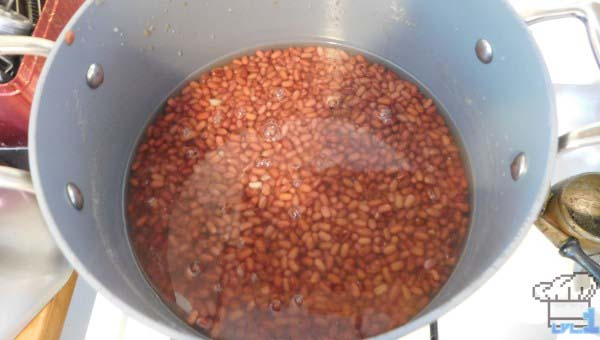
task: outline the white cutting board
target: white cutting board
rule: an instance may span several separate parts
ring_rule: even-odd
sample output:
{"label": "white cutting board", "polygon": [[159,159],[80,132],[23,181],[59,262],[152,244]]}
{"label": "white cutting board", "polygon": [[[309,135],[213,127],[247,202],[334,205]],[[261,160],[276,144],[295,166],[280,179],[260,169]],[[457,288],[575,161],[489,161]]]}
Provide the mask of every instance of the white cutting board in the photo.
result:
{"label": "white cutting board", "polygon": [[0,339],[13,339],[64,285],[72,274],[72,269],[52,240],[39,210],[36,199],[33,195],[21,192],[0,189]]}

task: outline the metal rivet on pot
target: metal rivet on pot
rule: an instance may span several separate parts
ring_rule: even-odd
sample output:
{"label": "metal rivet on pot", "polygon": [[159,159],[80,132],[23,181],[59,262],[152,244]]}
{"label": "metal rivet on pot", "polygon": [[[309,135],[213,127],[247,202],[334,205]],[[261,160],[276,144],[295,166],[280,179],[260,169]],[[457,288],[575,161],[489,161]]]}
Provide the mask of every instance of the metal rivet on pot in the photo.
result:
{"label": "metal rivet on pot", "polygon": [[75,209],[80,210],[83,208],[84,203],[84,199],[82,194],[78,186],[73,183],[68,183],[66,187],[67,196],[70,203]]}
{"label": "metal rivet on pot", "polygon": [[489,64],[493,59],[493,49],[491,45],[487,40],[483,39],[479,39],[476,44],[475,50],[478,58],[481,62],[485,64]]}
{"label": "metal rivet on pot", "polygon": [[527,170],[527,160],[525,154],[521,152],[514,159],[511,164],[511,175],[513,179],[513,180],[518,181],[522,176],[526,174]]}
{"label": "metal rivet on pot", "polygon": [[99,87],[104,81],[104,73],[102,65],[94,63],[94,64],[90,65],[86,74],[86,80],[88,85],[91,89],[95,89]]}

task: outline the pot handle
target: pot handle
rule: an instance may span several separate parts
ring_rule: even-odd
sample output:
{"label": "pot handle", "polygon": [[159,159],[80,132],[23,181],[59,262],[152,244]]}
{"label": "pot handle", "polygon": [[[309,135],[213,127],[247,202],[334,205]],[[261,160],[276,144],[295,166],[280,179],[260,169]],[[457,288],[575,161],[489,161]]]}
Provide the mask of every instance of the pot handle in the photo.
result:
{"label": "pot handle", "polygon": [[[580,241],[589,246],[591,241],[573,231],[583,229],[579,223],[570,218],[567,207],[569,203],[563,197],[562,192],[565,186],[565,182],[561,182],[552,187],[550,195],[543,210],[535,223],[542,233],[559,248],[560,255],[571,259],[589,272],[596,280],[600,283],[600,265],[591,259],[581,247]],[[541,4],[526,8],[519,8],[518,11],[528,26],[545,21],[564,18],[576,18],[583,22],[586,28],[589,43],[598,67],[600,68],[600,3],[596,0],[578,0],[576,1],[565,1],[552,7],[545,4]],[[572,131],[559,137],[557,150],[559,154],[583,147],[600,143],[600,123],[596,123]],[[568,179],[566,183],[591,176],[600,176],[600,174],[588,174]],[[575,197],[582,197],[586,194],[583,189],[575,193]]]}
{"label": "pot handle", "polygon": [[5,189],[21,191],[34,194],[35,193],[30,174],[29,172],[9,167],[4,166],[0,166],[0,188]]}
{"label": "pot handle", "polygon": [[559,250],[559,255],[572,259],[589,272],[596,280],[600,283],[600,264],[591,259],[587,253],[596,254],[600,251],[600,236],[598,226],[600,219],[600,173],[587,173],[569,178],[556,184],[552,187],[546,203],[540,215],[534,223],[538,228]]}
{"label": "pot handle", "polygon": [[[591,245],[598,249],[598,240],[584,230],[589,226],[582,223],[578,220],[574,220],[571,215],[573,210],[571,206],[577,199],[585,199],[590,202],[599,200],[597,196],[593,197],[586,190],[600,190],[600,186],[597,185],[598,181],[593,181],[594,178],[600,178],[600,172],[573,177],[553,186],[544,208],[535,223],[538,228],[559,250],[559,254],[574,261],[582,267],[600,283],[600,265],[591,258],[582,248],[580,242],[586,246],[589,252]],[[600,144],[600,121],[569,132],[559,137],[558,144],[558,154],[588,146]],[[562,194],[568,184],[582,179],[588,179],[584,189],[580,189],[574,192],[571,197],[565,198]],[[588,211],[589,215],[586,216],[586,220],[598,220],[599,216],[593,211]]]}
{"label": "pot handle", "polygon": [[36,37],[24,36],[20,36],[0,35],[0,55],[30,55],[46,57],[50,54],[55,44],[54,41]]}
{"label": "pot handle", "polygon": [[[529,26],[541,22],[551,20],[571,17],[576,18],[583,22],[586,27],[589,42],[597,64],[600,68],[600,3],[595,0],[580,0],[576,1],[566,1],[553,7],[531,7],[519,11],[521,16]],[[538,6],[544,6],[543,3]]]}
{"label": "pot handle", "polygon": [[[0,55],[30,55],[47,57],[53,49],[55,42],[47,39],[27,36],[22,36],[0,35]],[[30,174],[28,172],[4,166],[0,166],[0,188],[4,189],[17,190],[35,194]]]}
{"label": "pot handle", "polygon": [[569,238],[569,240],[562,245],[559,250],[560,255],[564,257],[569,258],[580,265],[583,268],[596,279],[597,282],[600,282],[600,265],[590,258],[582,249],[577,239],[573,238]]}
{"label": "pot handle", "polygon": [[600,144],[600,122],[591,124],[578,129],[574,130],[559,137],[558,146],[558,152],[561,153],[591,145]]}
{"label": "pot handle", "polygon": [[[0,35],[0,55],[33,55],[47,57],[51,51],[56,42],[46,39],[27,36],[20,36]],[[26,171],[4,166],[0,166],[0,189],[16,190],[31,193],[35,193],[30,174]]]}

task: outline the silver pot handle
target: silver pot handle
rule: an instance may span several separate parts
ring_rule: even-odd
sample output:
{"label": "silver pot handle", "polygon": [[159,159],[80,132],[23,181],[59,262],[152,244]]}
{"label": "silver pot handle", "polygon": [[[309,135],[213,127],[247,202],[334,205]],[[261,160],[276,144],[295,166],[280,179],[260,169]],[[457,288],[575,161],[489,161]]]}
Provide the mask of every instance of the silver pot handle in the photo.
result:
{"label": "silver pot handle", "polygon": [[600,144],[600,122],[598,123],[591,124],[579,129],[574,130],[561,136],[560,137],[558,143],[558,152],[561,153],[591,145]]}
{"label": "silver pot handle", "polygon": [[[535,8],[535,7],[522,10],[520,14],[528,25],[532,25],[544,21],[571,17],[579,19],[585,24],[588,36],[588,39],[598,66],[600,68],[600,2],[593,0],[580,0],[578,1],[567,1],[553,7]],[[543,1],[537,1],[542,3],[540,6],[544,6]]]}
{"label": "silver pot handle", "polygon": [[[587,196],[591,185],[584,185],[578,190],[574,191],[569,199],[565,198],[565,188],[574,187],[578,182],[591,183],[598,183],[593,179],[598,179],[599,174],[587,174],[577,176],[557,184],[552,187],[550,195],[543,210],[535,223],[542,233],[559,248],[560,255],[571,259],[589,272],[600,283],[600,265],[591,259],[582,248],[580,241],[587,246],[588,250],[596,244],[595,240],[589,240],[593,238],[584,230],[585,226],[580,224],[572,218],[568,212],[573,208],[573,199]],[[518,10],[525,22],[530,25],[545,21],[564,18],[576,18],[583,22],[586,28],[589,43],[598,67],[600,68],[600,2],[593,0],[579,0],[575,1],[566,1],[549,8],[547,4],[535,4],[542,7],[532,7]],[[569,132],[559,137],[557,150],[559,154],[568,151],[600,143],[600,123],[595,123]],[[597,212],[587,211],[589,218],[597,218]]]}
{"label": "silver pot handle", "polygon": [[559,248],[559,252],[561,256],[568,258],[576,262],[590,274],[595,278],[597,282],[600,282],[600,265],[593,260],[583,251],[577,239],[571,238],[566,242]]}
{"label": "silver pot handle", "polygon": [[[540,22],[557,19],[572,17],[581,20],[586,26],[588,38],[593,54],[600,69],[600,2],[597,0],[578,0],[574,1],[563,1],[560,5],[556,5],[549,7],[540,1],[536,2],[537,6],[517,9],[520,15],[529,26]],[[559,137],[557,153],[566,152],[591,145],[600,144],[600,121],[569,132]]]}
{"label": "silver pot handle", "polygon": [[26,36],[18,36],[0,35],[0,55],[32,55],[46,57],[50,54],[56,42],[41,38]]}
{"label": "silver pot handle", "polygon": [[29,172],[8,167],[0,166],[0,188],[5,189],[21,191],[29,193],[35,193],[31,178]]}
{"label": "silver pot handle", "polygon": [[[41,38],[26,36],[18,36],[0,35],[0,55],[32,55],[45,57],[49,55],[55,45],[54,41]],[[31,193],[35,193],[29,172],[8,167],[0,166],[0,188],[5,189],[16,190]]]}

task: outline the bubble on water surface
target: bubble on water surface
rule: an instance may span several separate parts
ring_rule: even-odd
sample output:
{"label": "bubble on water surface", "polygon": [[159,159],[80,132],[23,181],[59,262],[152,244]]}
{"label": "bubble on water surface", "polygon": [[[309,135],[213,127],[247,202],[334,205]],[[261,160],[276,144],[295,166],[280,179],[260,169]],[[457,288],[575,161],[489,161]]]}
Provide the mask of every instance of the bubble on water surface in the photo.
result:
{"label": "bubble on water surface", "polygon": [[294,302],[298,307],[302,306],[304,300],[303,295],[299,294],[296,294],[293,298]]}
{"label": "bubble on water surface", "polygon": [[378,113],[378,117],[384,124],[388,124],[392,122],[392,113],[390,109],[388,108],[381,108]]}
{"label": "bubble on water surface", "polygon": [[293,220],[297,220],[301,218],[301,212],[299,208],[297,207],[292,207],[289,212],[290,218]]}
{"label": "bubble on water surface", "polygon": [[194,148],[188,148],[185,152],[185,157],[188,159],[194,159],[198,157],[198,151]]}
{"label": "bubble on water surface", "polygon": [[236,113],[236,117],[239,119],[240,119],[244,118],[247,113],[246,109],[243,107],[238,108],[238,109]]}
{"label": "bubble on water surface", "polygon": [[285,97],[285,90],[283,88],[279,87],[274,92],[274,97],[278,100],[280,101],[284,99]]}
{"label": "bubble on water surface", "polygon": [[427,193],[430,200],[433,201],[437,200],[437,196],[434,190],[433,189],[429,189]]}
{"label": "bubble on water surface", "polygon": [[256,167],[259,168],[270,168],[272,165],[272,161],[268,159],[261,159],[256,162]]}
{"label": "bubble on water surface", "polygon": [[294,178],[292,181],[292,185],[294,188],[298,188],[303,184],[303,180],[300,178]]}
{"label": "bubble on water surface", "polygon": [[281,130],[277,122],[270,120],[264,124],[262,128],[262,132],[263,138],[267,141],[274,142],[279,140],[282,138],[281,131]]}
{"label": "bubble on water surface", "polygon": [[183,127],[181,134],[182,132],[182,138],[185,140],[189,139],[192,135],[192,131],[189,128],[185,127],[184,129]]}
{"label": "bubble on water surface", "polygon": [[187,270],[190,275],[190,276],[194,277],[198,275],[200,273],[200,269],[201,270],[199,261],[196,260],[189,264]]}
{"label": "bubble on water surface", "polygon": [[213,290],[215,293],[220,294],[223,290],[222,284],[218,283],[214,285]]}
{"label": "bubble on water surface", "polygon": [[239,277],[243,277],[244,275],[244,270],[242,266],[238,266],[236,269],[236,273]]}
{"label": "bubble on water surface", "polygon": [[212,121],[214,125],[220,125],[222,121],[223,117],[223,115],[221,111],[217,111],[212,118]]}

